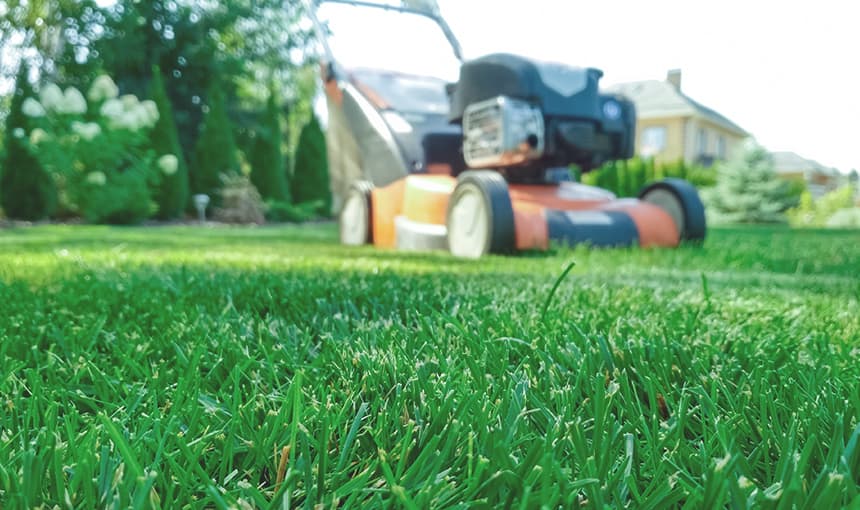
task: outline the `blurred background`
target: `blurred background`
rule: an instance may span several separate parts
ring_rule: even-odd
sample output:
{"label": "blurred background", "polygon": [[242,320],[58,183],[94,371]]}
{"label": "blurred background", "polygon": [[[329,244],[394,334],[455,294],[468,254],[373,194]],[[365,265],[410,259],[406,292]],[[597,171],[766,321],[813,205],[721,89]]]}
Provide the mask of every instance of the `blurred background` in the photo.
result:
{"label": "blurred background", "polygon": [[[127,0],[7,0],[0,3],[0,203],[6,221],[82,221],[98,223],[182,222],[198,216],[194,195],[211,197],[205,212],[217,221],[247,223],[307,221],[332,216],[325,147],[326,108],[320,92],[319,61],[323,53],[304,3],[296,0],[151,1]],[[860,71],[851,59],[851,49],[860,46],[847,3],[830,0],[808,3],[765,1],[752,4],[736,1],[702,4],[670,0],[650,2],[565,2],[550,0],[403,0],[403,4],[443,15],[460,41],[467,59],[498,51],[604,70],[603,87],[633,99],[638,113],[636,157],[576,177],[624,196],[634,195],[645,182],[665,176],[684,177],[702,189],[711,222],[784,223],[799,227],[860,226],[858,202]],[[367,22],[327,19],[333,46],[347,59],[419,73],[428,69],[456,80],[456,62],[440,33],[422,32],[398,16]]]}

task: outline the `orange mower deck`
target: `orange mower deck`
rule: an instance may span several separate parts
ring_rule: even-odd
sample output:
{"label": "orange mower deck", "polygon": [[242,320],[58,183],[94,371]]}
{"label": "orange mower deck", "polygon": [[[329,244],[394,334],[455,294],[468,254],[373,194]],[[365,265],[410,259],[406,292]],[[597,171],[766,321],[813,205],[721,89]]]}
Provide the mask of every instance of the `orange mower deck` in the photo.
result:
{"label": "orange mower deck", "polygon": [[[684,201],[668,204],[666,198],[681,194],[675,182],[655,183],[641,199],[618,199],[605,191],[574,183],[547,185],[507,184],[498,173],[487,171],[470,171],[457,178],[448,175],[412,174],[387,186],[367,189],[368,240],[378,247],[406,249],[449,249],[456,254],[453,236],[463,240],[478,235],[477,244],[484,244],[461,254],[465,256],[479,256],[485,253],[548,249],[552,242],[573,245],[609,246],[676,247],[684,238],[685,220]],[[649,190],[656,193],[657,200],[649,200]],[[469,200],[475,204],[459,207]],[[486,239],[480,238],[487,231]]]}

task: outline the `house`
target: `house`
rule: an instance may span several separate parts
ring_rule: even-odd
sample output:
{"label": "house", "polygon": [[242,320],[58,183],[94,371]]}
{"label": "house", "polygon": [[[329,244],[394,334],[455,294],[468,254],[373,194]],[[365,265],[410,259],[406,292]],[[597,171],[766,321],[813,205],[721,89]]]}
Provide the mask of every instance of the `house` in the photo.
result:
{"label": "house", "polygon": [[805,182],[813,198],[819,198],[828,192],[836,189],[847,180],[838,170],[824,166],[816,161],[807,159],[793,152],[771,152],[775,170],[780,177],[787,180],[801,180]]}
{"label": "house", "polygon": [[683,93],[681,89],[681,70],[670,70],[665,81],[653,80],[625,83],[609,87],[607,91],[624,95],[635,103],[637,115],[636,153],[642,156],[654,157],[657,161],[670,162],[682,159],[689,164],[697,163],[709,166],[717,160],[727,159],[736,151],[740,149],[743,141],[749,136],[746,131],[721,114],[699,103]]}

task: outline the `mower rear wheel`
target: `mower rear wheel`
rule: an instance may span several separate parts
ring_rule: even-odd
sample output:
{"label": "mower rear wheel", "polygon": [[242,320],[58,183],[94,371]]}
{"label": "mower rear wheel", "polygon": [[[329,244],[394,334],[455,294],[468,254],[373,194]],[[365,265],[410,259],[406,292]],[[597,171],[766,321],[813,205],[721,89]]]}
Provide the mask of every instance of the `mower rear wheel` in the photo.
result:
{"label": "mower rear wheel", "polygon": [[511,252],[515,245],[515,235],[514,216],[507,183],[499,173],[492,171],[464,171],[458,178],[457,184],[449,200],[446,223],[449,250],[454,256],[466,258],[477,258],[490,253],[498,254]]}
{"label": "mower rear wheel", "polygon": [[704,206],[695,187],[685,180],[674,178],[667,178],[647,186],[639,193],[639,199],[657,206],[664,210],[672,217],[678,230],[681,241],[700,243],[704,240],[706,233],[706,222]]}
{"label": "mower rear wheel", "polygon": [[355,246],[372,243],[372,206],[371,193],[373,189],[373,184],[367,181],[356,181],[351,187],[344,202],[339,221],[340,239],[342,244]]}

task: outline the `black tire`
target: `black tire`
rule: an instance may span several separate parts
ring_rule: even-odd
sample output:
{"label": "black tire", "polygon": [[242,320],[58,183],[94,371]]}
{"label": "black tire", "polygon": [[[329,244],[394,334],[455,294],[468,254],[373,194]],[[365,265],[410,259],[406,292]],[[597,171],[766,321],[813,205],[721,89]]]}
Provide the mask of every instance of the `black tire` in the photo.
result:
{"label": "black tire", "polygon": [[[468,258],[478,258],[489,253],[504,254],[513,252],[515,247],[515,234],[514,215],[507,182],[498,172],[486,170],[470,170],[461,174],[449,201],[446,221],[449,250],[456,256]],[[467,210],[472,206],[477,206],[475,210]],[[473,231],[474,227],[483,231]]]}
{"label": "black tire", "polygon": [[371,191],[375,188],[371,182],[362,180],[354,182],[351,186],[344,203],[339,219],[340,243],[347,245],[361,245],[373,243],[372,226],[373,211]]}
{"label": "black tire", "polygon": [[706,236],[707,227],[704,206],[695,187],[686,180],[675,178],[667,178],[646,186],[639,194],[640,200],[654,204],[664,209],[675,221],[679,231],[681,241],[693,243],[702,243]]}

